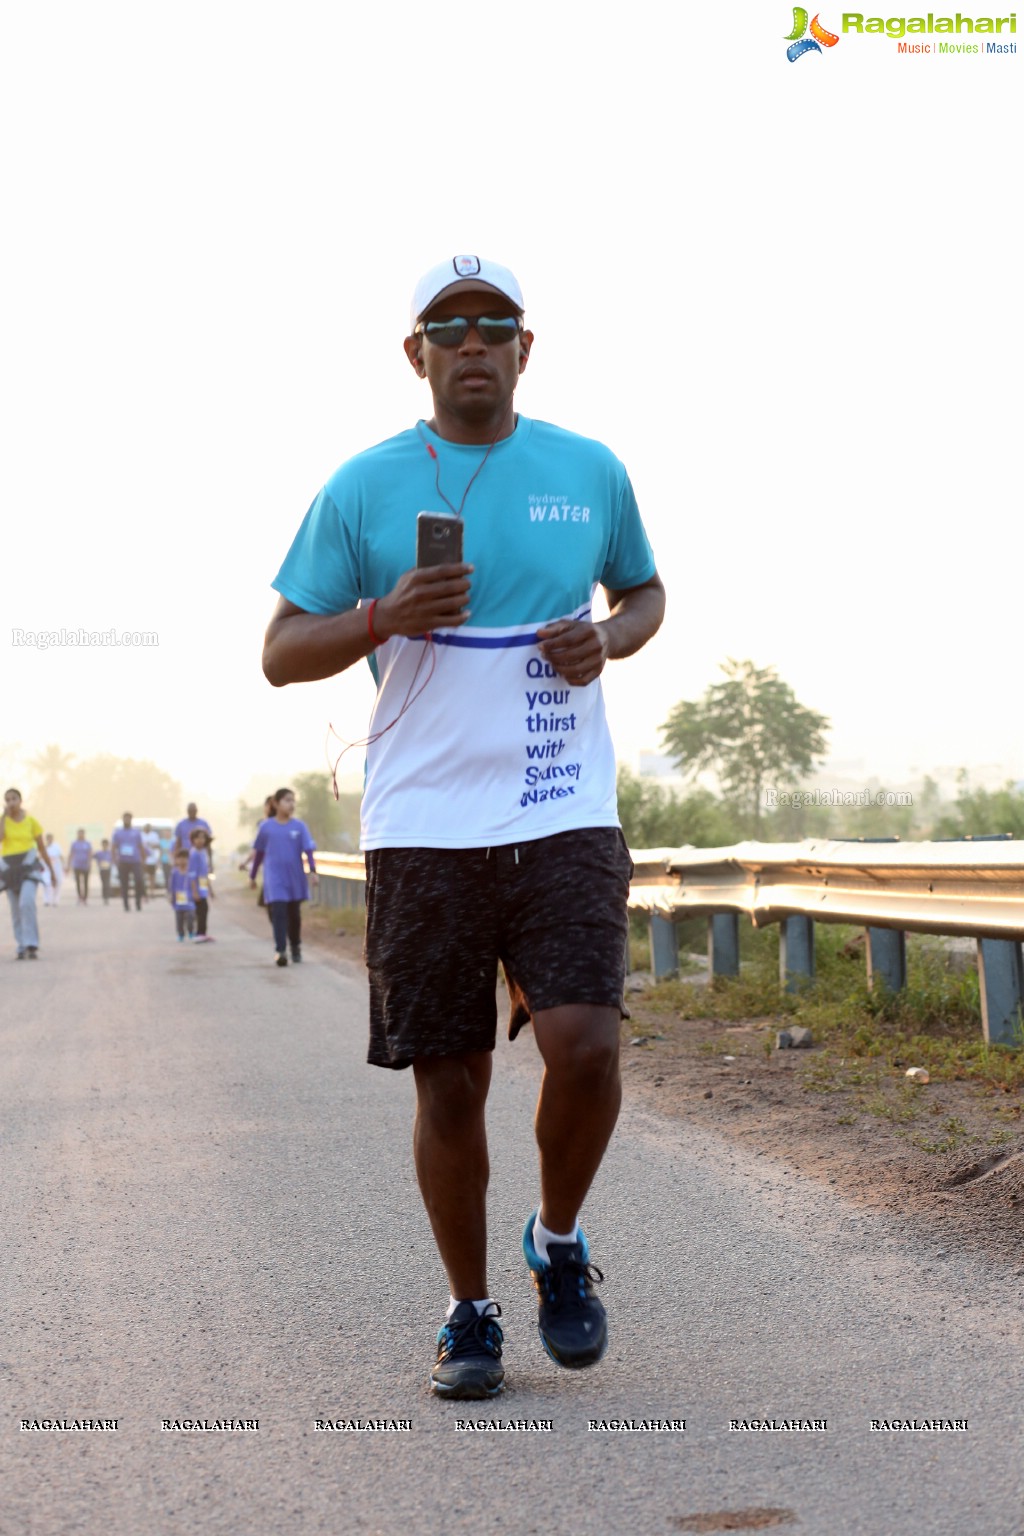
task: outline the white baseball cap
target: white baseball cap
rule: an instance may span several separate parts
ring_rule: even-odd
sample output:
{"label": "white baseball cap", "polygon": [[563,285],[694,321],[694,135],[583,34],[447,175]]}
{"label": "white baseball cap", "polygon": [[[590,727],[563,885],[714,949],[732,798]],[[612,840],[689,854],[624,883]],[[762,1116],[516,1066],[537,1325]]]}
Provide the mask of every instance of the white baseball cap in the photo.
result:
{"label": "white baseball cap", "polygon": [[519,283],[511,271],[502,265],[474,255],[457,255],[429,270],[417,283],[411,305],[411,331],[435,301],[450,289],[461,291],[474,291],[490,287],[510,302],[522,314],[525,307]]}

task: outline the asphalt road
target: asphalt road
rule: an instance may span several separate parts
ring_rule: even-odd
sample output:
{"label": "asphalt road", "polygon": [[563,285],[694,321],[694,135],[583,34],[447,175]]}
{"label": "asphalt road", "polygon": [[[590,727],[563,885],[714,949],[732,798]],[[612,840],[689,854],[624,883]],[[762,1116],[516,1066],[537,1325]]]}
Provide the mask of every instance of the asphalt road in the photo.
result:
{"label": "asphalt road", "polygon": [[[364,1066],[365,985],[355,969],[316,960],[278,972],[266,937],[214,907],[215,945],[176,945],[170,909],[77,908],[67,891],[61,909],[42,912],[42,958],[15,964],[6,926],[0,982],[3,1184],[1,1526],[4,1536],[125,1536],[359,1533],[363,1536],[475,1536],[491,1527],[547,1536],[558,1530],[645,1536],[684,1530],[782,1529],[808,1536],[1024,1532],[1021,1275],[906,1240],[898,1221],[858,1211],[812,1180],[629,1105],[584,1215],[613,1329],[608,1357],[592,1372],[560,1373],[541,1351],[519,1237],[537,1192],[530,1120],[540,1071],[530,1035],[499,1047],[492,1101],[492,1291],[504,1308],[508,1390],[491,1404],[439,1404],[425,1387],[447,1291],[418,1199],[409,1150],[412,1080]],[[967,1431],[872,1431],[871,1420],[967,1420]],[[117,1431],[23,1430],[21,1421],[117,1419]],[[590,1430],[590,1420],[685,1420],[685,1431]],[[730,1420],[827,1420],[820,1431],[730,1430]],[[259,1430],[188,1432],[160,1428],[180,1420],[258,1420]],[[410,1421],[407,1431],[317,1431],[324,1419]],[[552,1431],[457,1430],[463,1419],[551,1421]]]}

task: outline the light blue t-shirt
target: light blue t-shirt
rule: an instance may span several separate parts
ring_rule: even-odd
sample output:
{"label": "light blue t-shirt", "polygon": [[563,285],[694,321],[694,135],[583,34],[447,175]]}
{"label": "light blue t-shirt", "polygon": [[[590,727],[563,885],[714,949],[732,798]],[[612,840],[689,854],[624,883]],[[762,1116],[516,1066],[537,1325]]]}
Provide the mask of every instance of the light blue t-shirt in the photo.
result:
{"label": "light blue t-shirt", "polygon": [[[370,724],[362,818],[362,847],[475,847],[508,844],[584,827],[616,826],[615,765],[600,682],[572,688],[540,655],[536,629],[559,618],[588,618],[596,585],[619,591],[642,585],[655,574],[655,564],[625,468],[606,446],[522,415],[513,434],[495,444],[464,499],[464,560],[473,565],[467,625],[418,638],[393,637],[369,658],[379,689]],[[308,613],[336,614],[386,594],[416,562],[417,512],[450,512],[436,485],[457,509],[486,449],[443,440],[421,424],[349,460],[330,478],[310,508],[272,587]]]}

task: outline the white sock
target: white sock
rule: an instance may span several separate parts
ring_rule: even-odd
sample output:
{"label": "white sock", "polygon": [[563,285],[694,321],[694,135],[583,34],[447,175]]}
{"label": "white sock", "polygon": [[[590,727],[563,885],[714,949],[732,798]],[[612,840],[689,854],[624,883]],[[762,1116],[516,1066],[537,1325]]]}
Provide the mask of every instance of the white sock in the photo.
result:
{"label": "white sock", "polygon": [[[485,1298],[480,1300],[473,1300],[473,1304],[479,1316],[483,1316],[489,1307],[496,1305],[491,1298]],[[448,1309],[446,1313],[445,1321],[449,1320],[456,1309],[461,1302],[450,1296]]]}
{"label": "white sock", "polygon": [[548,1247],[549,1243],[572,1244],[577,1243],[579,1236],[578,1220],[574,1225],[572,1231],[567,1234],[560,1234],[552,1232],[543,1225],[538,1214],[534,1221],[532,1236],[533,1245],[540,1258],[546,1263],[550,1261]]}

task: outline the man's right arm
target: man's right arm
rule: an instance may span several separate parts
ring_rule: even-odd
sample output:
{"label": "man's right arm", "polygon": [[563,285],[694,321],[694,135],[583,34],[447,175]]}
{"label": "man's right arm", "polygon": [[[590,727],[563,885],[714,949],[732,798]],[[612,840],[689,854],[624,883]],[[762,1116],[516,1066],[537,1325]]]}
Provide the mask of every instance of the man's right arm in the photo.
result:
{"label": "man's right arm", "polygon": [[410,637],[463,625],[470,616],[466,603],[472,566],[462,563],[405,571],[391,591],[378,599],[373,611],[373,636],[370,631],[366,607],[329,615],[310,614],[281,596],[266,632],[262,661],[265,676],[273,686],[331,678],[367,656],[380,644],[397,635]]}

